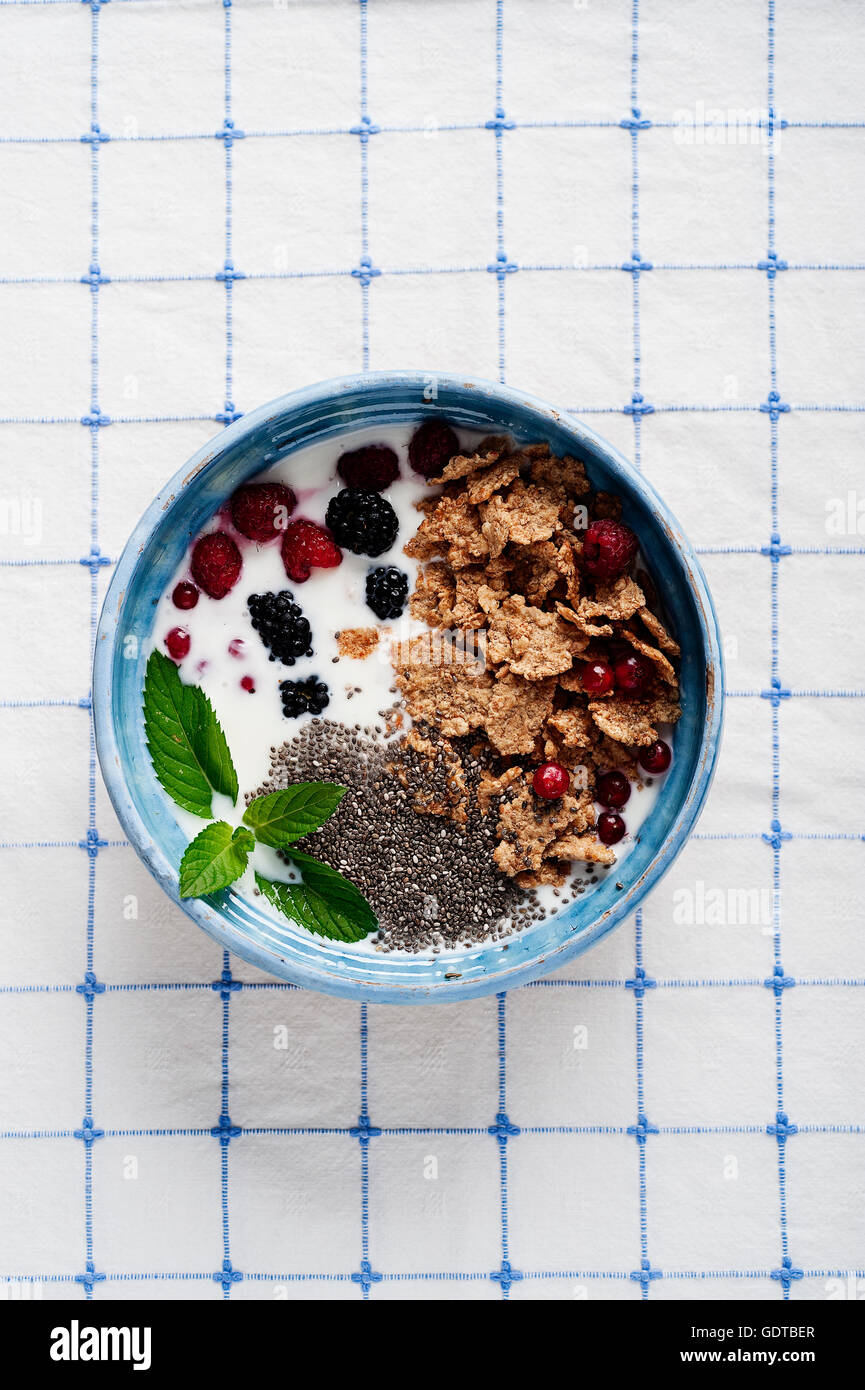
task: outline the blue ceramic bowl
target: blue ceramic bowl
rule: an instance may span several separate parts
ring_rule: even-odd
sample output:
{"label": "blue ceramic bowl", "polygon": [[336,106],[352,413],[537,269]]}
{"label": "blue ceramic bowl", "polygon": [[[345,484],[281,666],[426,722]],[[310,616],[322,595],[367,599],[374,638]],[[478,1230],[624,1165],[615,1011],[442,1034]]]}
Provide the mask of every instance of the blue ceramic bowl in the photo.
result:
{"label": "blue ceramic bowl", "polygon": [[[169,896],[217,942],[276,977],[341,997],[387,1003],[453,1002],[509,988],[556,969],[600,940],[629,914],[670,865],[692,829],[710,785],[719,746],[723,682],[717,621],[702,571],[679,526],[650,486],[617,451],[578,421],[525,394],[497,384],[400,371],[337,379],[286,395],[244,416],[198,452],[155,499],[134,531],[115,570],[103,608],[96,643],[93,701],[97,748],[105,782],[127,837]],[[418,420],[434,411],[469,429],[510,433],[527,440],[547,440],[555,453],[570,453],[583,461],[594,484],[623,498],[625,520],[638,532],[662,601],[681,646],[682,717],[676,728],[674,762],[654,809],[616,873],[552,917],[501,943],[489,943],[448,958],[355,953],[273,920],[229,889],[203,901],[178,899],[178,865],[187,839],[174,820],[173,804],[155,779],[146,745],[141,706],[145,651],[158,600],[194,535],[235,488],[261,468],[307,444],[365,426]]]}

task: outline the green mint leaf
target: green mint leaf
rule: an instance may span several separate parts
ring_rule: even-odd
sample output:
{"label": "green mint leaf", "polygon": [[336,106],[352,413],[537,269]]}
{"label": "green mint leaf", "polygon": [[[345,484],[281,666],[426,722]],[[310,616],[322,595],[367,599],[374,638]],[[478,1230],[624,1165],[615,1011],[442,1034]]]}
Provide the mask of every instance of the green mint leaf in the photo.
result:
{"label": "green mint leaf", "polygon": [[348,942],[360,941],[377,928],[378,921],[370,905],[353,883],[328,866],[306,855],[292,852],[291,857],[303,875],[303,883],[289,883],[267,880],[256,872],[255,877],[257,887],[284,916],[311,931],[328,938]]}
{"label": "green mint leaf", "polygon": [[227,886],[236,880],[245,869],[249,853],[254,846],[254,836],[242,826],[234,829],[225,821],[217,821],[203,829],[186,848],[180,866],[180,896],[184,898],[205,896]]}
{"label": "green mint leaf", "polygon": [[156,776],[166,791],[178,805],[205,819],[212,815],[211,788],[228,795],[233,802],[237,799],[238,781],[223,732],[208,699],[198,687],[182,683],[175,663],[155,649],[148,660],[144,686],[144,715],[146,736]]}
{"label": "green mint leaf", "polygon": [[237,775],[224,733],[208,698],[199,687],[193,685],[194,699],[199,711],[198,732],[195,743],[196,752],[207,778],[214,790],[227,796],[234,805],[237,799],[239,787]]}
{"label": "green mint leaf", "polygon": [[316,830],[332,815],[347,790],[338,784],[322,782],[301,782],[281,791],[256,798],[245,810],[242,820],[252,828],[258,840],[271,847],[282,848]]}

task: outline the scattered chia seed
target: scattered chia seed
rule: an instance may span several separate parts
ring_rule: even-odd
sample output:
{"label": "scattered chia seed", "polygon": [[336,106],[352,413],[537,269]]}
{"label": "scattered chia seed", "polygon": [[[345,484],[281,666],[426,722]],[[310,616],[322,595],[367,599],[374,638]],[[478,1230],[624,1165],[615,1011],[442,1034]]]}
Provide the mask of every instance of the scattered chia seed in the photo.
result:
{"label": "scattered chia seed", "polygon": [[[302,722],[293,738],[271,753],[269,777],[246,801],[304,780],[336,781],[349,789],[335,813],[317,832],[297,842],[298,849],[315,855],[351,879],[367,897],[380,920],[376,950],[433,951],[501,939],[545,916],[537,896],[501,873],[492,859],[497,819],[494,806],[486,817],[480,815],[474,795],[468,797],[468,818],[464,826],[416,809],[414,803],[451,805],[455,794],[453,766],[438,752],[432,762],[397,740],[386,743],[372,731],[322,718]],[[472,791],[479,781],[485,762],[462,746],[459,750],[466,786]],[[435,743],[434,730],[420,730]]]}

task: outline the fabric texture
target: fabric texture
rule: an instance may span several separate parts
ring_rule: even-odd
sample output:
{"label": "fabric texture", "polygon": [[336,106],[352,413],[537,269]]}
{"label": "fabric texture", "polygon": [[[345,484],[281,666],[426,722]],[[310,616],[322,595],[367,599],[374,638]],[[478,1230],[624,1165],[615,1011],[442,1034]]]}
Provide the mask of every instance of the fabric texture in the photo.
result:
{"label": "fabric texture", "polygon": [[[862,1173],[865,947],[859,892],[865,831],[862,722],[863,394],[862,73],[865,27],[862,4],[579,0],[0,0],[0,440],[2,444],[0,745],[3,749],[0,1048],[0,1281],[11,1296],[189,1298],[847,1298],[865,1288]],[[343,372],[422,366],[506,380],[581,416],[630,456],[664,496],[700,552],[725,630],[727,727],[715,785],[695,835],[637,917],[564,971],[503,997],[451,1007],[368,1009],[293,989],[226,957],[166,900],[124,840],[95,766],[89,714],[90,646],[112,564],[153,493],[221,425],[283,391]]]}

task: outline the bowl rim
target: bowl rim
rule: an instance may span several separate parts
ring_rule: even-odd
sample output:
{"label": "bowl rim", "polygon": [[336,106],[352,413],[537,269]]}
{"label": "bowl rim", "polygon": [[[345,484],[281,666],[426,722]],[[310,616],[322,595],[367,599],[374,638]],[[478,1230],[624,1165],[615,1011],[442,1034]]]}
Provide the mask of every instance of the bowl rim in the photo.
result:
{"label": "bowl rim", "polygon": [[[139,519],[115,567],[102,605],[95,642],[92,694],[95,745],[103,777],[112,804],[132,847],[172,900],[220,945],[283,981],[357,1001],[389,1003],[459,1002],[522,985],[560,966],[598,942],[630,915],[671,865],[693,830],[712,782],[719,752],[724,702],[724,670],[718,620],[702,568],[678,522],[652,486],[619,450],[574,416],[530,394],[496,382],[439,372],[401,370],[372,372],[328,379],[281,395],[243,415],[203,445],[161,489]],[[351,979],[265,950],[224,919],[216,903],[202,899],[178,899],[175,869],[148,830],[128,789],[112,719],[114,654],[123,599],[150,535],[165,521],[177,496],[209,465],[271,418],[346,395],[394,387],[416,387],[420,409],[431,379],[441,387],[485,398],[490,407],[515,407],[537,417],[540,429],[552,423],[569,431],[593,455],[600,456],[654,514],[687,574],[705,645],[707,708],[695,771],[666,838],[643,872],[595,922],[530,958],[509,964],[503,952],[502,967],[473,979],[419,980],[415,983]]]}

